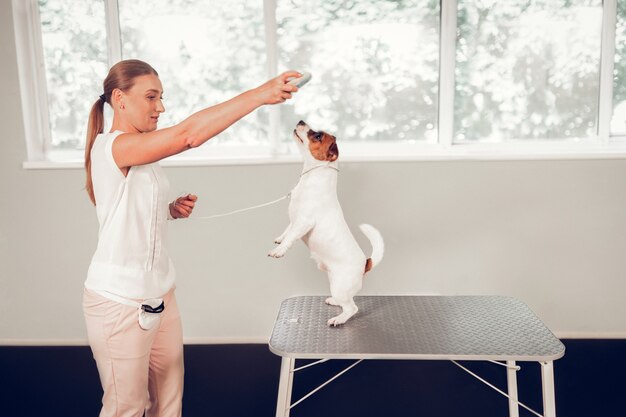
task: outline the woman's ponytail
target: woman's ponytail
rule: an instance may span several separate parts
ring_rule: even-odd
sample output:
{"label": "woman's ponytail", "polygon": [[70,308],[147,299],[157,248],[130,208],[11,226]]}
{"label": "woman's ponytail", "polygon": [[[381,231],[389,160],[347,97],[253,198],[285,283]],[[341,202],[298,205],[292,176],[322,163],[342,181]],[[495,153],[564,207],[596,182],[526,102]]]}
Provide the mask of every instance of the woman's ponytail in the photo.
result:
{"label": "woman's ponytail", "polygon": [[104,105],[105,101],[99,98],[93,105],[90,112],[86,139],[85,152],[86,185],[86,190],[93,204],[96,204],[91,174],[91,151],[96,138],[98,134],[103,133],[104,125]]}

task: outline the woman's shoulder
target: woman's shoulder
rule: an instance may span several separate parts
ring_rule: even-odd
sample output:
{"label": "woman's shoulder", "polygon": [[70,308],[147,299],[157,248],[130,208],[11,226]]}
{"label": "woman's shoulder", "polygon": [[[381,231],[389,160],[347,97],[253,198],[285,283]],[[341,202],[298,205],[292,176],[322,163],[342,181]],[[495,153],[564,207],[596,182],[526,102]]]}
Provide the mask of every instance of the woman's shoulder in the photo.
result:
{"label": "woman's shoulder", "polygon": [[107,165],[115,168],[115,170],[119,171],[114,161],[112,153],[112,146],[114,139],[124,132],[120,131],[112,131],[110,132],[104,132],[97,135],[95,139],[94,144],[91,150],[91,156],[93,164],[98,164],[98,162],[107,166]]}
{"label": "woman's shoulder", "polygon": [[120,134],[125,132],[119,131],[105,131],[107,132],[102,132],[97,134],[95,140],[102,140],[105,138],[117,137]]}
{"label": "woman's shoulder", "polygon": [[124,133],[124,132],[117,130],[115,131],[105,132],[99,133],[96,137],[94,141],[94,146],[110,146],[116,137],[117,138],[120,134]]}
{"label": "woman's shoulder", "polygon": [[120,135],[121,134],[125,133],[125,132],[118,130],[114,130],[112,131],[99,133],[97,137],[114,138]]}

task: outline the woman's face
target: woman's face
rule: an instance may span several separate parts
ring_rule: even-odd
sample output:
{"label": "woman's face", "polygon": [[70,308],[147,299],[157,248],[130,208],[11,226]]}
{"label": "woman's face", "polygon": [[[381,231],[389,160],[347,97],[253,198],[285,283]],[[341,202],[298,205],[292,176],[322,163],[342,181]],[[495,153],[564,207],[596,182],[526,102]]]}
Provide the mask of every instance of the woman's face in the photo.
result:
{"label": "woman's face", "polygon": [[121,114],[128,124],[138,132],[148,132],[156,130],[159,116],[165,109],[162,102],[163,94],[163,89],[159,77],[153,74],[136,77],[132,88],[122,95],[121,103],[124,108],[121,110]]}

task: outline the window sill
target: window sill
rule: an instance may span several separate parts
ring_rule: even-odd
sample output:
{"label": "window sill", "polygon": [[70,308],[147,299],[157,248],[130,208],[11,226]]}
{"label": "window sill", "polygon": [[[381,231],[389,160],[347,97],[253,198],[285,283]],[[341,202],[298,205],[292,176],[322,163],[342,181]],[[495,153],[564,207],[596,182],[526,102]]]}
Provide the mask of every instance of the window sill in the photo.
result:
{"label": "window sill", "polygon": [[[535,144],[480,144],[476,143],[456,144],[447,148],[439,145],[417,144],[408,144],[391,147],[387,144],[341,144],[341,162],[417,162],[444,161],[491,161],[536,160],[573,160],[596,159],[626,159],[626,142],[619,141],[604,146],[579,143],[570,143],[566,146],[559,144],[543,144],[539,147]],[[189,157],[180,156],[162,160],[161,165],[167,167],[270,165],[300,163],[302,158],[296,154],[274,156],[268,155],[246,156],[242,155],[199,156]],[[25,161],[22,165],[24,169],[83,169],[83,161],[78,159],[63,161]],[[395,152],[389,152],[392,147]]]}

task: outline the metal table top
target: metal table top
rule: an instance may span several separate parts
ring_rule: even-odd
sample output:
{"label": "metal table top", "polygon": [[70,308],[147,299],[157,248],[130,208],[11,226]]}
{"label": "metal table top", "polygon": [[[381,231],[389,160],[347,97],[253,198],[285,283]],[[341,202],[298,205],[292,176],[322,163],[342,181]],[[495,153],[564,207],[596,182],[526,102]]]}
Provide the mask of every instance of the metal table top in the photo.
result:
{"label": "metal table top", "polygon": [[329,327],[326,321],[340,312],[340,308],[326,305],[324,296],[300,296],[287,299],[282,302],[269,344],[270,350],[279,356],[292,358],[335,359],[345,358],[358,359],[489,360],[544,361],[556,360],[564,355],[565,347],[524,303],[514,298],[501,296],[364,296],[354,297],[360,311],[343,326]]}

